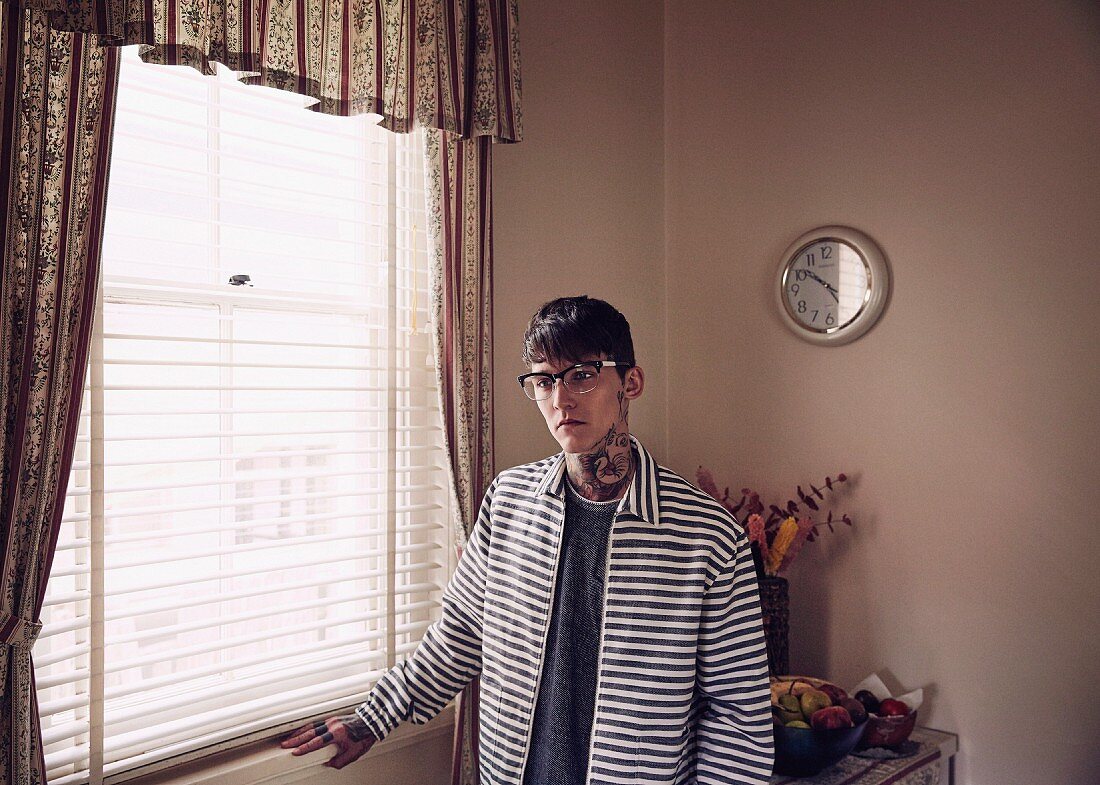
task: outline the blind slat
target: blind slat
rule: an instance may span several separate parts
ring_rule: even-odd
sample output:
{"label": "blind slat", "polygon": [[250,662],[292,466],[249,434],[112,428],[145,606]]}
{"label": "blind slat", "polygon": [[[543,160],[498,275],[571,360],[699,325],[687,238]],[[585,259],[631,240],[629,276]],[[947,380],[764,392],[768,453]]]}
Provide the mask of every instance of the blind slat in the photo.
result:
{"label": "blind slat", "polygon": [[[87,744],[80,744],[53,752],[46,752],[44,756],[47,770],[54,771],[62,767],[69,766],[75,763],[87,764],[89,748]],[[53,776],[48,777],[50,785],[65,785],[69,783],[86,782],[88,777],[87,770],[75,773],[71,777],[57,778]]]}
{"label": "blind slat", "polygon": [[[42,670],[60,662],[85,656],[91,651],[88,642],[83,642],[76,645],[49,651],[35,652],[34,659],[36,670]],[[55,624],[44,626],[35,645],[44,644],[50,638],[66,631],[71,632],[78,629],[86,629],[88,624],[88,618],[79,617],[71,621],[77,625],[68,630],[59,631],[60,624]],[[44,676],[42,678],[53,678]]]}
{"label": "blind slat", "polygon": [[161,334],[142,334],[110,333],[106,335],[107,340],[152,341],[161,344],[179,342],[198,344],[212,344],[234,346],[259,346],[281,348],[325,348],[348,349],[383,350],[387,348],[384,343],[374,344],[347,343],[305,342],[284,341],[272,339],[245,339],[235,338],[231,339],[209,338],[198,336],[176,336]]}
{"label": "blind slat", "polygon": [[[218,623],[222,626],[278,617],[307,610],[315,610],[325,608],[334,609],[342,605],[361,603],[365,600],[380,597],[385,593],[379,591],[371,591],[349,597],[337,597],[325,596],[302,602],[270,606],[246,612],[218,615]],[[139,643],[167,636],[173,636],[210,627],[208,619],[161,626],[128,634],[111,635],[111,645],[120,645],[128,643]],[[398,613],[435,605],[433,601],[397,603]],[[370,616],[371,620],[386,619],[386,613],[384,609],[379,615]],[[321,619],[318,623],[324,623],[326,619]]]}
{"label": "blind slat", "polygon": [[[162,677],[145,679],[139,684],[132,683],[124,688],[107,689],[106,697],[107,701],[114,701],[140,692],[156,690],[175,685],[185,687],[189,681],[204,679],[211,676],[223,673],[228,669],[221,663],[215,663],[209,666],[185,669]],[[346,657],[350,654],[358,655],[363,662],[385,663],[385,650],[362,649],[362,644],[377,642],[378,636],[370,635],[333,641],[330,646],[311,647],[310,654],[324,654],[340,648],[355,648],[349,652],[341,652],[341,664],[347,664]],[[245,669],[264,664],[272,664],[272,655],[267,652],[250,657],[233,659],[232,667],[237,670]],[[150,713],[170,708],[164,704],[159,704],[151,708]],[[292,670],[300,668],[299,662],[291,662],[283,670]],[[281,679],[285,676],[280,672],[275,680]],[[185,695],[185,700],[194,700],[193,695],[188,699]],[[126,719],[135,719],[130,716]]]}
{"label": "blind slat", "polygon": [[[115,520],[129,517],[154,515],[196,511],[205,509],[228,510],[243,506],[287,502],[370,496],[376,494],[375,490],[364,491],[288,494],[280,496],[258,497],[251,499],[241,499],[190,505],[170,505],[113,511],[103,517],[107,520]],[[396,506],[389,511],[382,507],[359,508],[354,511],[363,516],[382,514],[387,512],[402,513],[440,509],[440,504],[408,504]]]}
{"label": "blind slat", "polygon": [[[281,525],[304,523],[331,522],[335,525],[340,521],[354,521],[357,526],[361,526],[359,519],[363,516],[359,510],[339,514],[327,511],[310,515],[250,519],[233,525],[206,527],[188,527],[186,533],[191,535],[208,534],[232,534],[247,533],[259,528]],[[177,529],[160,529],[137,534],[108,536],[105,541],[108,545],[178,538],[182,533]],[[398,522],[396,530],[399,534],[431,530],[441,530],[445,524],[431,522],[414,524]]]}
{"label": "blind slat", "polygon": [[143,367],[147,366],[164,367],[180,367],[191,368],[210,367],[244,369],[312,370],[346,370],[360,372],[382,372],[389,370],[384,366],[376,366],[360,364],[350,364],[346,365],[332,364],[289,363],[281,362],[264,363],[237,361],[172,360],[155,359],[105,358],[104,365]]}
{"label": "blind slat", "polygon": [[[58,687],[77,685],[87,681],[90,676],[90,670],[87,668],[77,668],[77,669],[53,675],[42,676],[40,677],[36,675],[36,686],[39,691],[46,691]],[[47,712],[41,711],[39,712],[44,714]]]}
{"label": "blind slat", "polygon": [[[311,407],[307,408],[285,407],[278,409],[234,408],[200,408],[185,410],[142,411],[136,409],[131,411],[110,410],[102,413],[106,417],[185,416],[215,414],[251,415],[268,414],[280,414],[284,415],[337,413],[344,414],[378,414],[387,411],[382,406],[353,408],[343,407]],[[435,412],[437,407],[423,405],[398,405],[394,410],[401,413]]]}
{"label": "blind slat", "polygon": [[[75,603],[89,600],[91,596],[89,590],[81,590],[83,591],[72,592],[64,594],[48,594],[43,603],[43,608]],[[81,547],[87,547],[87,541],[82,541]],[[59,544],[58,550],[61,549]]]}
{"label": "blind slat", "polygon": [[[322,449],[305,446],[301,449],[273,450],[250,452],[229,452],[221,453],[216,456],[206,455],[174,455],[170,458],[161,459],[155,455],[140,461],[106,461],[103,465],[107,468],[154,465],[164,463],[176,464],[186,462],[206,462],[252,458],[258,459],[275,457],[353,455],[374,454],[377,450],[366,448],[330,448]],[[426,452],[443,453],[442,448],[438,445],[409,445],[396,447],[396,453],[408,455]]]}
{"label": "blind slat", "polygon": [[[273,541],[246,545],[238,545],[194,551],[181,551],[175,548],[171,555],[172,564],[178,568],[181,562],[199,559],[207,560],[213,557],[232,556],[251,556],[259,552],[275,550],[291,553],[304,546],[327,543],[344,542],[351,544],[361,544],[363,540],[376,539],[385,533],[354,537],[344,532],[333,534],[286,538]],[[161,565],[165,562],[162,554],[154,558],[146,558],[127,560],[113,560],[108,566],[108,571],[131,569],[139,567]],[[440,543],[427,543],[414,546],[400,546],[395,550],[399,553],[433,550],[441,548]]]}
{"label": "blind slat", "polygon": [[[352,561],[364,561],[377,556],[377,552],[368,551],[348,554],[332,555],[321,558],[303,560],[291,565],[226,571],[212,575],[208,574],[191,577],[186,584],[182,584],[178,579],[148,583],[132,586],[116,587],[105,591],[105,597],[113,598],[130,594],[169,588],[193,587],[198,584],[208,583],[230,579],[294,570],[304,567],[312,567],[337,564]],[[395,573],[400,574],[419,569],[434,569],[441,566],[432,562],[431,564],[395,568]],[[384,575],[384,571],[366,571],[362,574]]]}
{"label": "blind slat", "polygon": [[[187,608],[197,607],[227,601],[273,594],[269,586],[233,592],[222,592],[197,596],[187,601],[171,601],[140,606],[128,607],[123,610],[107,614],[107,620],[112,621],[144,614],[155,614]],[[438,584],[430,582],[420,582],[401,587],[401,594],[414,595],[435,591],[440,588]],[[278,587],[278,593],[314,588],[324,585],[315,579],[306,581],[282,584]],[[354,573],[341,577],[344,584],[379,576],[381,570],[374,573]],[[365,598],[377,596],[384,594],[380,589],[361,594]]]}
{"label": "blind slat", "polygon": [[[384,609],[375,612],[355,614],[325,620],[272,628],[251,634],[222,638],[203,644],[180,647],[150,655],[115,659],[105,669],[105,673],[110,674],[169,661],[218,652],[227,652],[239,647],[259,642],[268,642],[303,633],[318,632],[337,627],[382,619],[386,614]],[[385,639],[388,632],[382,630],[366,634],[333,640],[334,645],[342,645],[345,640],[355,644]],[[223,663],[223,669],[232,669],[232,662]]]}
{"label": "blind slat", "polygon": [[[160,614],[185,608],[196,608],[211,604],[260,596],[319,587],[325,585],[314,578],[310,580],[281,584],[274,593],[270,587],[263,587],[227,592],[220,592],[196,596],[183,600],[176,599],[141,605],[127,605],[118,610],[108,612],[105,619],[109,622],[144,615]],[[402,595],[416,596],[439,590],[440,586],[433,582],[416,582],[399,587]],[[370,573],[354,573],[342,576],[342,583],[351,583],[379,576],[383,571],[375,571]],[[362,593],[363,598],[378,596],[384,593],[380,589]],[[419,571],[411,568],[410,573]]]}
{"label": "blind slat", "polygon": [[[356,477],[377,476],[385,471],[380,468],[347,468],[327,472],[293,473],[286,472],[253,474],[245,472],[250,470],[241,469],[242,474],[222,479],[187,482],[174,482],[167,485],[162,483],[124,486],[113,486],[110,493],[117,494],[163,490],[176,490],[187,488],[218,487],[224,485],[237,485],[243,483],[260,483],[287,480],[305,480],[338,477]],[[441,467],[425,465],[398,470],[403,473],[430,473],[441,470]],[[421,484],[417,486],[410,485],[398,486],[400,490],[422,490],[433,486]],[[88,495],[90,489],[75,489],[69,493],[73,497]]]}
{"label": "blind slat", "polygon": [[[158,385],[152,384],[139,385],[109,384],[102,389],[110,391],[147,392],[166,391],[198,392],[211,391],[275,391],[292,392],[296,391],[320,393],[337,392],[387,392],[389,388],[363,385],[325,385],[321,386],[242,384],[233,385],[229,384],[207,385],[165,384]],[[231,434],[214,434],[218,435],[233,435]]]}
{"label": "blind slat", "polygon": [[[237,431],[233,430],[215,431],[202,431],[198,433],[161,433],[122,435],[115,435],[104,439],[104,443],[115,443],[135,441],[158,441],[221,438],[246,438],[354,434],[388,434],[391,429],[384,427],[368,427],[363,428],[286,430]],[[426,432],[439,431],[438,426],[430,425],[397,425],[393,430],[399,433]],[[322,390],[324,388],[297,388]],[[144,390],[154,389],[150,387],[143,387]]]}
{"label": "blind slat", "polygon": [[65,738],[71,738],[88,732],[89,725],[87,721],[77,721],[60,724],[55,726],[43,727],[42,734],[43,746],[51,745]]}
{"label": "blind slat", "polygon": [[82,694],[40,702],[39,709],[41,715],[46,716],[68,711],[70,711],[76,708],[88,705],[89,701],[89,696]]}

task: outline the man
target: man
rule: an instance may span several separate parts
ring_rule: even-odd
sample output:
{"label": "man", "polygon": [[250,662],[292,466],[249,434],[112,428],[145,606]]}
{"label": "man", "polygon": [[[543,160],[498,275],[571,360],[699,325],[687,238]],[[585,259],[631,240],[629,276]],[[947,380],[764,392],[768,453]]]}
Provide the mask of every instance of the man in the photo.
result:
{"label": "man", "polygon": [[483,785],[576,785],[580,783],[764,783],[772,767],[772,739],[766,657],[752,556],[743,530],[719,504],[655,461],[628,430],[629,406],[644,392],[645,372],[636,365],[628,321],[608,303],[581,296],[550,301],[534,315],[525,333],[523,358],[530,371],[517,378],[527,396],[535,402],[562,451],[556,456],[501,472],[488,490],[465,552],[444,596],[442,613],[411,658],[387,672],[354,714],[301,728],[282,744],[302,755],[335,742],[340,752],[327,764],[339,768],[358,758],[402,721],[427,722],[472,678],[481,674],[479,767]]}

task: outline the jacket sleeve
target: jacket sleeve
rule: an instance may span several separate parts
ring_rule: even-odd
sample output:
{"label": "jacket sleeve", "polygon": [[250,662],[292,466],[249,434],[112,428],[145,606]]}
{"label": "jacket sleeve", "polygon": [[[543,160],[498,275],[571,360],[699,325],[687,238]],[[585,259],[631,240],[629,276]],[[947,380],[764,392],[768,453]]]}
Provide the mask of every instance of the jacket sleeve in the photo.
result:
{"label": "jacket sleeve", "polygon": [[697,752],[697,782],[701,785],[767,783],[773,765],[773,742],[768,671],[757,584],[750,546],[742,532],[736,542],[737,551],[733,560],[715,579],[704,600],[697,656],[697,687],[702,704],[699,708],[696,730]]}
{"label": "jacket sleeve", "polygon": [[482,630],[486,567],[490,536],[490,503],[498,482],[494,481],[484,497],[476,523],[455,572],[444,591],[440,619],[429,627],[414,653],[406,660],[394,666],[382,677],[356,711],[379,741],[405,720],[420,724],[430,721],[467,684],[480,673],[482,665]]}

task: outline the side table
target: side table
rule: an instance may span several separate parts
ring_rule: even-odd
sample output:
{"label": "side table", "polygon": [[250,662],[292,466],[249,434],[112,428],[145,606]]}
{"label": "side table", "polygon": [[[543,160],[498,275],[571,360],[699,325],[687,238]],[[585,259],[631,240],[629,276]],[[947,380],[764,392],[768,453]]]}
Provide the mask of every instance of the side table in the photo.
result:
{"label": "side table", "polygon": [[770,780],[771,785],[801,784],[806,785],[950,785],[950,761],[957,751],[957,736],[951,733],[918,726],[909,737],[920,745],[915,755],[903,758],[889,759],[866,758],[849,755],[833,766],[810,778],[794,778],[775,774]]}

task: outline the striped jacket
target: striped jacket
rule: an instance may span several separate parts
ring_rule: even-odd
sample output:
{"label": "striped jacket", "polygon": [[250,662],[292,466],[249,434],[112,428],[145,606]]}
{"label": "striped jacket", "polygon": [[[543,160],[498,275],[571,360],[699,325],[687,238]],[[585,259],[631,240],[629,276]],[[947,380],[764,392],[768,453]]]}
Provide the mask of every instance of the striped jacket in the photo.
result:
{"label": "striped jacket", "polygon": [[[766,782],[772,766],[772,739],[766,656],[753,562],[745,534],[728,511],[673,472],[657,465],[636,439],[637,469],[630,487],[618,506],[610,537],[588,783],[658,783],[672,785]],[[523,776],[552,603],[564,512],[565,459],[562,454],[500,473],[487,492],[465,552],[445,592],[441,619],[429,628],[415,653],[381,678],[357,712],[380,740],[402,721],[426,722],[480,672],[480,772],[482,785],[520,785]]]}

